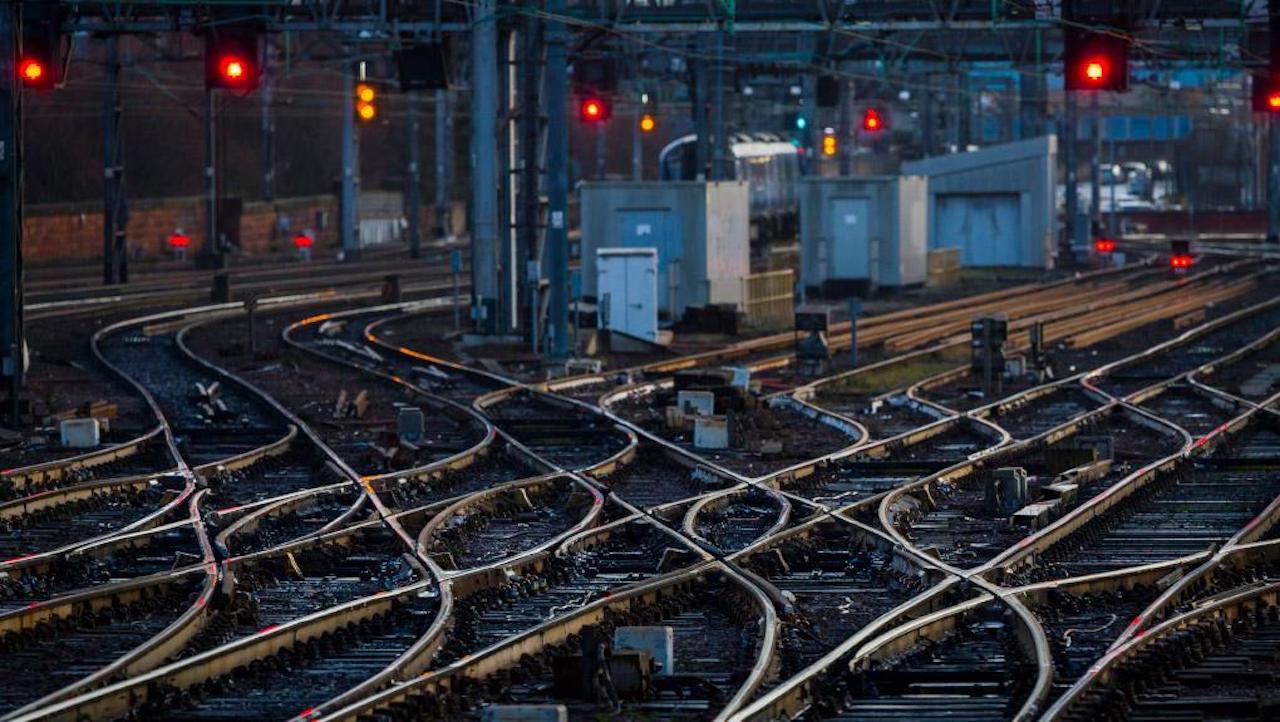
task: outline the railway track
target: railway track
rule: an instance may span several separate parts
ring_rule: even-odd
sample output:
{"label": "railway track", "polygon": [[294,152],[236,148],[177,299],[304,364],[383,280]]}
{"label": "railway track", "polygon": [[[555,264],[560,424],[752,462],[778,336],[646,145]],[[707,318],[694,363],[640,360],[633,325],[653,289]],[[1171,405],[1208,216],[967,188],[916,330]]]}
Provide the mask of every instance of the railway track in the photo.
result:
{"label": "railway track", "polygon": [[[1027,674],[1034,658],[1020,634],[1020,620],[1001,604],[969,604],[945,618],[947,628],[918,640],[898,638],[855,662],[850,668],[829,681],[829,687],[811,710],[797,719],[810,720],[926,719],[941,718],[964,720],[1005,720],[1017,717],[1032,691],[1034,679]],[[928,617],[904,626],[909,628],[926,622]]]}
{"label": "railway track", "polygon": [[1277,605],[1277,584],[1267,584],[1227,594],[1210,604],[1174,618],[1108,655],[1102,663],[1094,666],[1089,684],[1076,684],[1045,716],[1053,720],[1142,720],[1196,718],[1264,720],[1274,716],[1274,694],[1277,665],[1275,651],[1280,640],[1280,609]]}
{"label": "railway track", "polygon": [[0,613],[20,609],[77,591],[101,585],[173,571],[200,562],[204,556],[201,541],[193,521],[188,519],[153,529],[112,537],[84,547],[62,557],[8,566],[0,583]]}
{"label": "railway track", "polygon": [[[743,554],[739,562],[778,590],[787,601],[783,617],[783,629],[777,653],[780,667],[776,678],[762,687],[759,695],[765,695],[782,681],[790,679],[860,634],[865,638],[875,623],[888,616],[900,621],[910,618],[909,605],[943,577],[914,558],[902,555],[881,537],[836,516],[812,521],[783,533]],[[928,604],[938,606],[945,595]]]}
{"label": "railway track", "polygon": [[512,568],[513,572],[500,585],[484,587],[460,599],[455,609],[455,624],[435,661],[437,668],[443,668],[484,649],[500,646],[507,640],[556,618],[566,616],[616,591],[652,580],[663,574],[689,567],[702,560],[700,556],[682,543],[679,538],[654,523],[636,517],[628,517],[566,539],[551,552]]}
{"label": "railway track", "polygon": [[1280,494],[1280,475],[1273,473],[1280,458],[1280,437],[1268,416],[1254,416],[1246,427],[1219,441],[1216,448],[1148,475],[1144,483],[1127,486],[1128,494],[1117,495],[1105,514],[1099,514],[1038,554],[1034,562],[1015,571],[1020,579],[1065,578],[1135,567],[1194,554],[1231,538]]}
{"label": "railway track", "polygon": [[[379,466],[324,431],[324,418],[300,413],[310,397],[289,395],[279,371],[221,370],[191,358],[189,322],[152,324],[152,340],[121,350],[131,331],[104,338],[103,349],[118,366],[136,367],[172,427],[182,463],[193,467],[204,516],[130,534],[148,543],[118,547],[110,535],[83,548],[102,550],[74,566],[58,560],[0,587],[0,612],[25,613],[24,601],[149,580],[183,566],[196,524],[218,536],[217,568],[229,578],[211,615],[188,628],[180,646],[138,668],[61,694],[31,719],[98,718],[211,719],[246,713],[256,718],[393,719],[480,719],[485,704],[561,702],[573,719],[594,719],[615,709],[632,718],[688,719],[871,718],[1032,719],[1053,704],[1073,705],[1112,644],[1134,644],[1131,619],[1158,626],[1273,578],[1272,563],[1244,556],[1271,533],[1280,445],[1274,414],[1204,383],[1222,370],[1206,364],[1247,343],[1265,355],[1270,328],[1254,314],[1207,327],[1151,353],[1110,360],[1097,371],[968,410],[952,410],[917,393],[953,365],[942,355],[908,373],[816,384],[807,399],[841,406],[825,410],[779,397],[780,408],[841,432],[841,443],[740,466],[598,410],[596,402],[629,387],[587,378],[555,393],[394,345],[387,330],[409,305],[323,314],[292,312],[280,345],[332,368],[311,382],[342,379],[379,400],[420,406],[449,440],[396,466]],[[1058,483],[1075,487],[1050,526],[1003,531],[978,494],[1004,465],[1026,467],[1036,493]],[[620,629],[671,626],[675,655],[657,668],[641,669],[642,689],[586,683],[563,686],[566,664],[590,672],[605,642],[615,660],[630,660]],[[239,428],[222,430],[195,398],[176,389],[215,381]],[[733,356],[708,355],[693,364],[767,359],[768,347]],[[659,380],[679,365],[643,371]],[[184,573],[207,581],[204,565]]]}
{"label": "railway track", "polygon": [[[980,462],[885,499],[882,509],[913,545],[954,566],[968,567],[985,563],[1024,537],[1127,478],[1134,471],[1180,451],[1184,441],[1170,429],[1162,429],[1140,416],[1112,407],[1075,426],[1073,434],[1047,443],[1034,443],[994,453]],[[1005,479],[1016,479],[1017,473],[1002,472],[998,469],[1023,469],[1025,491],[1010,491]]]}
{"label": "railway track", "polygon": [[942,420],[843,455],[838,455],[785,474],[778,480],[782,488],[815,504],[835,508],[858,505],[883,493],[966,460],[973,455],[994,447],[1001,442],[999,433],[967,417]]}
{"label": "railway track", "polygon": [[7,681],[0,695],[0,712],[7,714],[48,701],[68,689],[87,686],[126,672],[131,662],[140,666],[154,638],[179,624],[202,596],[206,578],[200,570],[163,574],[63,598],[56,603],[17,610],[0,616],[0,645],[4,650],[0,665]]}

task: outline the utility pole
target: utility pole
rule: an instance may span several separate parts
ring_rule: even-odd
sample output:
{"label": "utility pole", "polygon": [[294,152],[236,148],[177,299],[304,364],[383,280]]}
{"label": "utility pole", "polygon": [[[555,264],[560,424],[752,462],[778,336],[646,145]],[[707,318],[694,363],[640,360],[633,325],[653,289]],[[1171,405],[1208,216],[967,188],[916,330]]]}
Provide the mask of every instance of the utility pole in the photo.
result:
{"label": "utility pole", "polygon": [[218,218],[219,194],[216,157],[217,95],[215,89],[209,88],[206,92],[206,166],[207,198],[206,237],[202,252],[203,259],[199,265],[219,269],[224,268],[226,261],[221,244],[218,238]]}
{"label": "utility pole", "polygon": [[632,119],[632,181],[643,181],[643,152],[642,148],[643,132],[640,126],[642,118],[646,110],[642,94],[636,89],[636,110]]}
{"label": "utility pole", "polygon": [[923,91],[922,108],[922,136],[925,158],[937,154],[937,133],[935,92],[931,86],[933,77],[930,73],[925,76],[925,87]]}
{"label": "utility pole", "polygon": [[471,90],[470,139],[472,174],[472,221],[471,225],[473,318],[475,331],[492,334],[498,322],[498,286],[496,265],[499,237],[498,232],[497,121],[497,40],[495,0],[476,0],[473,6],[473,26],[471,48]]}
{"label": "utility pole", "polygon": [[607,122],[596,122],[594,130],[595,134],[595,166],[594,179],[599,181],[605,179],[607,168],[606,130]]}
{"label": "utility pole", "polygon": [[1115,138],[1108,138],[1109,158],[1109,165],[1112,170],[1111,184],[1109,190],[1109,201],[1110,211],[1108,215],[1107,232],[1109,238],[1115,239],[1118,229],[1117,205],[1116,198],[1118,177],[1114,172],[1116,165],[1116,143]]}
{"label": "utility pole", "polygon": [[107,60],[105,72],[104,105],[104,161],[103,284],[128,283],[127,218],[124,154],[123,107],[118,93],[121,70],[117,35],[107,37]]}
{"label": "utility pole", "polygon": [[705,60],[695,58],[693,67],[694,77],[693,120],[696,134],[694,146],[695,167],[694,174],[695,179],[704,179],[708,177],[707,171],[708,163],[711,154],[710,147],[710,131],[707,114],[707,70]]}
{"label": "utility pole", "polygon": [[343,81],[344,98],[343,107],[343,118],[341,197],[341,243],[344,262],[355,260],[359,254],[358,207],[358,187],[359,181],[358,158],[358,142],[354,116],[355,64],[347,60],[344,64]]}
{"label": "utility pole", "polygon": [[[811,175],[816,169],[815,155],[816,149],[815,139],[820,131],[816,101],[816,76],[809,72],[801,78],[801,115],[806,121],[806,125],[801,131],[802,147],[804,154],[800,160],[802,175]],[[800,52],[811,61],[815,60],[816,37],[811,34],[804,34],[800,39]]]}
{"label": "utility pole", "polygon": [[436,89],[434,97],[435,105],[434,114],[435,212],[435,220],[434,235],[437,240],[444,240],[450,233],[451,225],[449,221],[449,205],[450,195],[448,191],[450,175],[449,171],[452,148],[452,132],[450,113],[448,89]]}
{"label": "utility pole", "polygon": [[1076,97],[1071,91],[1063,91],[1063,119],[1059,139],[1062,146],[1062,154],[1065,167],[1065,209],[1064,230],[1059,249],[1059,263],[1066,265],[1073,263],[1073,247],[1077,234],[1076,227],[1079,211],[1077,159],[1076,158]]}
{"label": "utility pole", "polygon": [[1101,177],[1102,129],[1101,114],[1097,92],[1094,90],[1092,100],[1092,140],[1090,164],[1091,168],[1090,191],[1091,204],[1090,211],[1090,234],[1092,234],[1094,225],[1100,224],[1101,214],[1101,190],[1100,185]]}
{"label": "utility pole", "polygon": [[411,258],[416,259],[420,258],[421,252],[420,213],[421,206],[420,189],[420,140],[420,127],[418,111],[418,91],[409,91],[406,95],[407,123],[407,151],[408,157],[407,180],[404,200],[407,224],[407,232]]}
{"label": "utility pole", "polygon": [[263,68],[261,84],[262,94],[261,119],[261,130],[263,153],[263,187],[262,194],[263,200],[269,202],[274,200],[274,136],[275,126],[272,107],[273,103],[274,70],[271,61],[271,45],[269,39],[265,44],[263,55]]}
{"label": "utility pole", "polygon": [[546,59],[545,103],[547,123],[547,176],[548,216],[545,259],[550,283],[548,315],[548,358],[555,362],[569,357],[568,334],[568,230],[567,226],[568,186],[568,120],[567,115],[568,93],[567,64],[568,38],[565,24],[558,20],[565,10],[565,0],[549,0],[547,6],[550,17],[546,23]]}
{"label": "utility pole", "polygon": [[[523,22],[520,73],[520,105],[519,118],[520,176],[518,220],[519,231],[517,260],[511,273],[523,276],[523,288],[526,288],[529,339],[535,347],[537,340],[537,313],[536,294],[538,279],[531,266],[539,260],[538,247],[539,229],[541,222],[541,200],[540,181],[541,167],[540,142],[542,125],[539,89],[542,45],[541,39],[542,23],[536,12],[537,3],[530,3],[531,7]],[[513,299],[513,307],[519,309],[518,292]],[[514,317],[519,318],[520,314],[517,309]]]}
{"label": "utility pole", "polygon": [[712,130],[714,144],[712,150],[712,180],[726,180],[732,176],[732,162],[725,119],[726,89],[725,47],[727,30],[722,23],[715,33],[715,54],[714,81],[712,107]]}
{"label": "utility pole", "polygon": [[1280,122],[1274,114],[1268,114],[1269,147],[1268,217],[1268,227],[1267,242],[1273,244],[1280,243]]}
{"label": "utility pole", "polygon": [[20,420],[20,392],[23,384],[24,360],[22,243],[23,237],[21,93],[18,86],[17,59],[21,21],[19,3],[0,3],[0,152],[0,170],[0,290],[0,368],[7,380],[10,404],[7,415],[11,428],[18,429]]}
{"label": "utility pole", "polygon": [[[839,141],[838,151],[839,155],[839,172],[841,176],[849,176],[852,172],[854,143],[852,142],[853,136],[853,119],[854,83],[839,80],[841,92],[839,100],[837,125]],[[926,110],[930,106],[926,102]]]}

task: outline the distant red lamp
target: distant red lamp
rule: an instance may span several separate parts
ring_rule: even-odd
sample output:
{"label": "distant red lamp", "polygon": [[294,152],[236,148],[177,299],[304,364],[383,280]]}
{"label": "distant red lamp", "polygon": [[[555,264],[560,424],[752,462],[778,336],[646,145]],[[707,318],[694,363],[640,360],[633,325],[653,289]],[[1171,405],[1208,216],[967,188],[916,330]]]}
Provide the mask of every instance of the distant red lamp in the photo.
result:
{"label": "distant red lamp", "polygon": [[187,251],[192,239],[180,230],[176,230],[168,237],[167,242],[175,260],[185,260]]}
{"label": "distant red lamp", "polygon": [[1252,80],[1252,111],[1274,115],[1280,112],[1280,77],[1269,73],[1262,73],[1254,76]]}
{"label": "distant red lamp", "polygon": [[1178,270],[1184,270],[1189,268],[1192,266],[1193,260],[1191,256],[1187,255],[1178,254],[1171,256],[1170,261],[1171,268]]}
{"label": "distant red lamp", "polygon": [[224,79],[233,84],[237,83],[243,79],[246,73],[244,61],[239,58],[234,56],[222,58],[220,65],[220,71]]}
{"label": "distant red lamp", "polygon": [[611,104],[605,99],[597,97],[588,97],[581,100],[579,107],[579,117],[583,122],[592,123],[596,123],[608,120],[611,116]]}
{"label": "distant red lamp", "polygon": [[310,235],[303,233],[299,233],[294,236],[293,241],[295,247],[299,249],[310,248],[314,245],[314,239],[312,239]]}
{"label": "distant red lamp", "polygon": [[883,119],[877,110],[873,108],[869,108],[864,113],[862,121],[862,126],[863,130],[871,132],[877,132],[883,128]]}
{"label": "distant red lamp", "polygon": [[1130,39],[1120,34],[1114,34],[1085,27],[1064,28],[1063,64],[1064,86],[1067,91],[1097,91],[1101,90],[1120,92],[1127,90],[1128,80],[1128,60]]}
{"label": "distant red lamp", "polygon": [[206,35],[205,64],[205,80],[207,89],[223,89],[241,93],[257,89],[262,71],[261,39],[257,30],[245,27],[225,27]]}
{"label": "distant red lamp", "polygon": [[1113,253],[1116,249],[1117,245],[1115,239],[1105,238],[1097,238],[1094,243],[1094,249],[1096,253],[1105,255]]}
{"label": "distant red lamp", "polygon": [[47,73],[45,66],[39,59],[33,58],[24,58],[20,61],[19,68],[20,78],[25,85],[32,86],[37,86],[42,85]]}
{"label": "distant red lamp", "polygon": [[1104,60],[1100,59],[1096,59],[1088,62],[1085,66],[1085,76],[1087,80],[1093,83],[1101,83],[1106,76],[1106,65]]}

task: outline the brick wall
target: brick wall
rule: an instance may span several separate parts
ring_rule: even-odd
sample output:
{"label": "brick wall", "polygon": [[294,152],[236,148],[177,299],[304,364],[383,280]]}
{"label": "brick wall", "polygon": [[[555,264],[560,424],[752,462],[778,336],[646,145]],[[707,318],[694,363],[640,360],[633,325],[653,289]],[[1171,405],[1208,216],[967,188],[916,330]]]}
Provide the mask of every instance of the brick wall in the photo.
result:
{"label": "brick wall", "polygon": [[[241,252],[250,255],[292,251],[292,235],[307,228],[317,231],[316,249],[338,248],[338,203],[332,195],[279,200],[273,203],[258,202],[246,203],[241,216]],[[102,212],[99,204],[57,204],[26,206],[24,259],[31,263],[96,260],[102,256]],[[191,238],[189,257],[205,242],[204,198],[186,197],[132,202],[130,210],[128,236],[131,253],[146,259],[169,255],[168,238],[179,227]],[[435,222],[435,208],[425,203],[420,213],[422,238],[430,240]],[[458,200],[452,209],[453,231],[457,236],[465,233],[466,205]],[[280,217],[289,219],[289,231],[282,235],[275,230]],[[322,229],[316,218],[319,213],[325,214],[327,223]]]}
{"label": "brick wall", "polygon": [[[317,231],[317,247],[337,246],[337,205],[332,195],[302,198],[285,199],[272,203],[255,202],[245,204],[241,218],[241,251],[249,255],[290,250],[292,233],[309,227]],[[24,258],[31,263],[96,259],[101,257],[103,225],[101,206],[97,204],[58,204],[26,207]],[[202,198],[187,197],[133,202],[130,207],[128,236],[131,253],[147,258],[170,254],[166,239],[180,227],[192,240],[192,252],[205,242],[205,205]],[[281,217],[289,219],[290,233],[282,237],[274,230]],[[327,227],[318,227],[316,217],[321,211],[327,215]]]}

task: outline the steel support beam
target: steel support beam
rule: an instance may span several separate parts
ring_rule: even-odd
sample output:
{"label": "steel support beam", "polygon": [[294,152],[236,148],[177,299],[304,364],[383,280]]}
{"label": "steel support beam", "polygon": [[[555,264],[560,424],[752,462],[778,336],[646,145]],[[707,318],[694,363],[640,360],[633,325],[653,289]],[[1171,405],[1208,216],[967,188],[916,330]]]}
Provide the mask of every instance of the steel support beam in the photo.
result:
{"label": "steel support beam", "polygon": [[[840,80],[840,94],[838,106],[836,128],[837,127],[839,172],[841,176],[848,176],[852,174],[854,144],[854,123],[853,119],[854,111],[853,105],[854,101],[855,84],[844,80]],[[926,156],[930,154],[926,149]]]}
{"label": "steel support beam", "polygon": [[1076,227],[1079,213],[1077,148],[1076,115],[1076,95],[1071,92],[1064,92],[1063,113],[1059,136],[1063,161],[1065,168],[1065,213],[1063,234],[1059,246],[1059,264],[1069,265],[1073,263],[1073,248],[1077,233]]}
{"label": "steel support beam", "polygon": [[[542,23],[536,12],[530,12],[523,18],[519,85],[520,92],[519,111],[519,130],[520,174],[518,220],[519,231],[517,260],[512,270],[523,283],[518,287],[525,288],[525,312],[516,314],[517,319],[522,316],[528,319],[526,333],[535,349],[538,342],[536,317],[540,310],[534,306],[537,279],[529,277],[529,263],[539,260],[538,243],[541,220],[541,156],[540,152],[542,127],[540,103],[541,99]],[[530,4],[532,10],[537,8],[536,2]]]}
{"label": "steel support beam", "polygon": [[498,295],[497,260],[498,246],[497,107],[498,93],[497,42],[495,0],[476,0],[473,7],[474,21],[471,44],[471,102],[470,125],[472,220],[470,226],[472,250],[472,311],[475,331],[482,333],[494,333],[498,320]]}
{"label": "steel support beam", "polygon": [[696,57],[693,62],[694,83],[693,102],[692,108],[695,133],[694,155],[695,161],[694,178],[708,178],[708,167],[711,154],[710,143],[711,130],[709,126],[707,111],[708,97],[707,69],[705,60]]}
{"label": "steel support beam", "polygon": [[271,61],[270,44],[268,41],[264,55],[263,70],[261,84],[261,128],[263,163],[263,182],[262,197],[265,202],[273,201],[275,196],[274,139],[275,126],[273,112],[274,69]]}
{"label": "steel support beam", "polygon": [[360,245],[358,217],[359,207],[358,133],[354,118],[355,64],[346,61],[343,65],[342,167],[341,188],[341,244],[344,262],[358,258]]}
{"label": "steel support beam", "polygon": [[[567,74],[568,32],[564,23],[549,19],[545,24],[546,47],[546,62],[545,103],[547,127],[547,169],[546,182],[548,202],[545,261],[546,273],[550,280],[548,314],[548,359],[556,361],[569,357],[568,310],[568,148],[568,81]],[[565,0],[549,0],[547,9],[554,18],[565,10]]]}
{"label": "steel support beam", "polygon": [[498,302],[500,311],[495,330],[496,333],[510,333],[516,329],[518,322],[518,233],[519,147],[519,76],[517,65],[519,54],[520,33],[509,29],[499,34],[499,101],[498,117],[503,119],[499,134],[498,154],[500,201],[498,208],[499,250],[496,266],[498,282]]}
{"label": "steel support beam", "polygon": [[103,129],[104,167],[103,269],[103,284],[128,283],[127,215],[124,154],[124,131],[122,125],[122,103],[119,96],[119,82],[121,71],[117,35],[106,38],[107,52],[104,82],[104,125]]}
{"label": "steel support beam", "polygon": [[1090,226],[1089,233],[1091,237],[1096,227],[1100,225],[1101,219],[1101,185],[1102,125],[1098,96],[1095,91],[1092,98],[1090,120],[1092,131],[1092,138],[1090,160]]}
{"label": "steel support beam", "polygon": [[451,174],[453,145],[449,93],[448,89],[437,89],[434,93],[434,146],[435,218],[434,235],[437,240],[443,240],[452,235],[452,226],[450,220],[450,200],[449,186]]}
{"label": "steel support beam", "polygon": [[1269,150],[1268,177],[1268,223],[1267,242],[1272,243],[1280,243],[1280,121],[1273,114],[1268,116]]}
{"label": "steel support beam", "polygon": [[646,110],[644,104],[640,102],[641,94],[636,90],[635,112],[631,120],[632,124],[632,181],[643,181],[643,132],[640,127],[641,119]]}
{"label": "steel support beam", "polygon": [[216,140],[217,120],[217,92],[212,89],[206,89],[206,114],[205,119],[206,141],[206,200],[207,206],[206,219],[206,237],[198,264],[205,267],[223,268],[226,262],[225,255],[218,236],[218,221],[219,189],[217,171],[217,144]]}
{"label": "steel support beam", "polygon": [[21,19],[19,4],[0,2],[0,310],[0,368],[7,382],[10,404],[6,415],[12,428],[19,428],[20,393],[24,376],[23,281],[22,244],[23,233],[21,91],[17,84],[17,58],[19,51]]}
{"label": "steel support beam", "polygon": [[715,65],[713,69],[713,86],[711,116],[712,149],[711,180],[725,180],[733,177],[732,159],[725,118],[726,92],[726,29],[722,26],[714,33]]}
{"label": "steel support beam", "polygon": [[420,218],[421,204],[420,179],[420,126],[418,108],[418,92],[410,91],[405,95],[407,116],[407,173],[405,195],[404,199],[410,257],[416,259],[421,256],[421,222]]}

